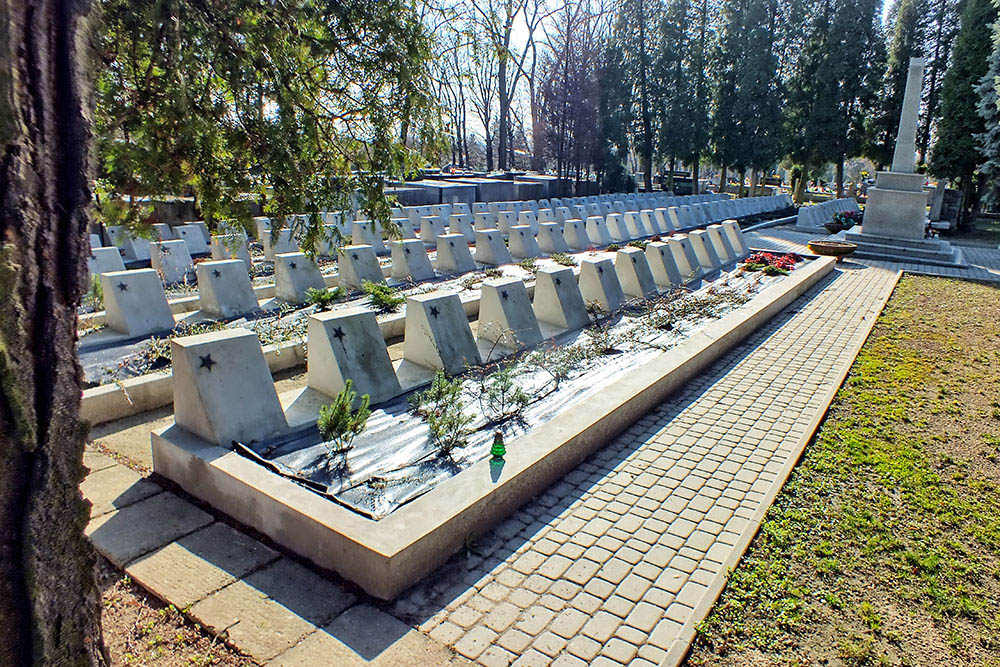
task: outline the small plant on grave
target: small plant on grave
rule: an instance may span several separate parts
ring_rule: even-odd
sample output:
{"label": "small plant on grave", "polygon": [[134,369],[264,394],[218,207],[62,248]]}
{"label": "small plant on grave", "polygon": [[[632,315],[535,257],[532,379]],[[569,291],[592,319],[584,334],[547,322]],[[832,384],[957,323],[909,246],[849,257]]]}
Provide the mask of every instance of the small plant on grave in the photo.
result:
{"label": "small plant on grave", "polygon": [[483,276],[474,274],[463,279],[460,283],[461,287],[465,290],[472,290],[478,288],[483,281]]}
{"label": "small plant on grave", "polygon": [[99,274],[95,274],[91,276],[89,288],[83,299],[84,305],[88,306],[93,310],[99,310],[104,307],[103,288]]}
{"label": "small plant on grave", "polygon": [[645,250],[648,244],[648,241],[639,239],[629,241],[627,245],[630,246],[636,247],[642,250]]}
{"label": "small plant on grave", "polygon": [[305,303],[311,305],[315,305],[319,311],[328,310],[337,301],[344,297],[344,289],[341,285],[333,289],[307,288],[305,295]]}
{"label": "small plant on grave", "polygon": [[460,379],[449,380],[443,371],[437,371],[429,389],[413,394],[409,400],[412,411],[428,423],[432,441],[441,453],[446,454],[457,448],[466,445],[474,417],[464,413],[464,402],[462,398],[462,383]]}
{"label": "small plant on grave", "polygon": [[483,270],[487,278],[499,278],[503,276],[503,270],[498,267],[489,267]]}
{"label": "small plant on grave", "polygon": [[537,272],[538,269],[535,258],[524,258],[518,262],[518,266],[526,271],[533,273]]}
{"label": "small plant on grave", "polygon": [[522,419],[524,411],[531,401],[531,397],[518,386],[515,381],[516,375],[513,367],[507,366],[489,373],[486,369],[478,369],[479,374],[474,392],[475,397],[478,402],[481,411],[489,425],[495,425],[514,419]]}
{"label": "small plant on grave", "polygon": [[608,245],[606,249],[609,252],[616,252],[621,249],[620,245],[616,243],[611,243],[613,244]]}
{"label": "small plant on grave", "polygon": [[575,258],[566,253],[561,252],[551,253],[550,258],[558,264],[565,266],[576,266],[577,262]]}
{"label": "small plant on grave", "polygon": [[382,283],[376,283],[369,281],[363,281],[362,286],[362,291],[368,298],[371,306],[379,311],[384,313],[395,312],[405,303],[405,297],[401,296],[398,290]]}
{"label": "small plant on grave", "polygon": [[598,300],[588,300],[585,304],[586,311],[592,322],[598,322],[601,318],[606,316],[607,312]]}
{"label": "small plant on grave", "polygon": [[607,325],[597,324],[586,329],[584,332],[588,337],[588,350],[592,356],[598,356],[612,354],[619,352],[616,346],[621,342],[621,337],[614,332],[611,327]]}
{"label": "small plant on grave", "polygon": [[348,378],[343,389],[335,398],[333,403],[321,407],[317,426],[323,439],[331,444],[327,454],[331,456],[349,451],[356,436],[363,431],[371,412],[369,408],[370,398],[369,394],[362,395],[357,409],[352,409],[358,393],[353,390],[353,381]]}

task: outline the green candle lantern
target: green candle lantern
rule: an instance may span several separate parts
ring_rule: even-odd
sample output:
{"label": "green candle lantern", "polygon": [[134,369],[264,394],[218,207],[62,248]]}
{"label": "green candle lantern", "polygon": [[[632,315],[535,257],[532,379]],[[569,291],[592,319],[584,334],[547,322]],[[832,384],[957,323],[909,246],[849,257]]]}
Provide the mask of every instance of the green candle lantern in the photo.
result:
{"label": "green candle lantern", "polygon": [[495,431],[494,438],[491,448],[491,454],[493,458],[502,460],[506,453],[506,449],[503,440],[503,435],[501,431]]}

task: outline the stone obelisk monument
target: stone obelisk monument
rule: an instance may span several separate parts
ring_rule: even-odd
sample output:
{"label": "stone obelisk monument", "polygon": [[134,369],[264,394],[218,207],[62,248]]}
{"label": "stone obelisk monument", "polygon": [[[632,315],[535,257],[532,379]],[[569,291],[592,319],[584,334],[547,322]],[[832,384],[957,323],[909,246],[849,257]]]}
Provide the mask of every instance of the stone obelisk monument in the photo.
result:
{"label": "stone obelisk monument", "polygon": [[928,194],[923,189],[924,176],[915,172],[915,145],[924,67],[924,58],[912,58],[910,62],[891,170],[877,173],[875,187],[868,189],[861,233],[847,233],[846,239],[859,245],[856,256],[890,260],[957,266],[964,265],[961,253],[943,241],[926,238]]}

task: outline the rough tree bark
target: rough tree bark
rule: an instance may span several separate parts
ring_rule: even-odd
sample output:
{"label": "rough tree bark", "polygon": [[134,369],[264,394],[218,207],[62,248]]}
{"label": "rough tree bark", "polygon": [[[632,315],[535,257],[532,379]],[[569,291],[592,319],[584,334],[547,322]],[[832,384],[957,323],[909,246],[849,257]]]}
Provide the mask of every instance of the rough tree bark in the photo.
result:
{"label": "rough tree bark", "polygon": [[0,665],[107,665],[100,629],[99,597],[94,578],[94,554],[83,534],[89,508],[80,495],[85,428],[78,419],[81,391],[81,370],[75,356],[77,309],[86,279],[87,218],[90,202],[91,55],[92,7],[90,0],[0,0],[0,44],[3,69],[0,79],[0,138],[3,152],[0,167],[0,285],[4,305],[0,310],[0,630]]}

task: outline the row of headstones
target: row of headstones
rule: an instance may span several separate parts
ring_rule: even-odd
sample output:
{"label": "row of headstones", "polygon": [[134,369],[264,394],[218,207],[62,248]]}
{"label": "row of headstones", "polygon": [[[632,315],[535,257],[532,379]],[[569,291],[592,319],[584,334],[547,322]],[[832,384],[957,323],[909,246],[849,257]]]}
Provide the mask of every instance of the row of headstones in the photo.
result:
{"label": "row of headstones", "polygon": [[[622,248],[614,257],[582,257],[578,276],[570,267],[543,268],[537,272],[533,299],[521,279],[510,277],[486,280],[482,284],[476,335],[473,331],[458,292],[446,291],[411,296],[406,301],[403,360],[426,369],[454,374],[484,362],[477,338],[502,355],[539,344],[544,337],[581,329],[590,323],[587,303],[596,303],[609,314],[619,308],[627,297],[651,298],[661,289],[680,286],[718,267],[723,261],[744,258],[749,251],[735,220],[693,234],[670,237],[664,242],[650,242],[644,251],[636,247]],[[215,444],[262,440],[288,427],[257,335],[242,328],[225,331],[173,339],[172,348],[176,423]],[[307,385],[328,396],[336,396],[350,378],[358,394],[369,394],[373,405],[389,400],[412,388],[403,387],[391,362],[374,312],[358,306],[309,316],[307,330]]]}
{"label": "row of headstones", "polygon": [[[706,225],[728,212],[738,215],[747,211],[765,211],[782,204],[778,196],[751,199],[727,200],[624,212],[625,202],[572,204],[554,209],[539,209],[537,213],[530,208],[521,211],[501,210],[497,212],[449,213],[449,229],[445,231],[443,215],[453,210],[461,211],[465,204],[413,208],[419,213],[437,213],[420,217],[416,230],[409,219],[396,219],[404,241],[417,238],[430,245],[437,244],[442,254],[439,270],[450,274],[474,269],[472,261],[449,234],[461,234],[467,242],[477,244],[477,262],[491,264],[504,263],[508,253],[481,251],[479,247],[500,249],[491,237],[484,244],[476,232],[497,229],[509,239],[511,256],[520,259],[539,256],[543,253],[566,252]],[[184,280],[194,266],[187,238],[145,244],[152,266],[168,284]],[[423,280],[435,276],[428,259],[420,260],[420,252],[411,257],[413,244],[393,244],[393,278]],[[349,230],[336,223],[341,234],[350,238],[355,245],[371,245],[377,255],[390,254],[380,226],[370,221],[353,221]],[[257,232],[263,243],[266,257],[274,261],[277,254],[299,252],[290,228],[273,236],[268,218],[256,218]],[[225,235],[211,237],[210,251],[214,259],[240,258],[250,269],[252,264],[245,236]],[[116,247],[92,249],[89,265],[92,274],[125,270]],[[650,196],[642,199],[640,206],[650,201],[689,200],[693,198]],[[189,226],[197,232],[205,228],[200,222]],[[444,250],[438,239],[448,235]],[[573,215],[586,215],[586,223]],[[324,249],[328,253],[336,252],[332,246]]]}
{"label": "row of headstones", "polygon": [[823,202],[815,205],[803,206],[799,208],[796,220],[795,229],[807,231],[822,231],[825,224],[831,222],[835,213],[842,212],[860,212],[860,208],[854,198],[841,198]]}

